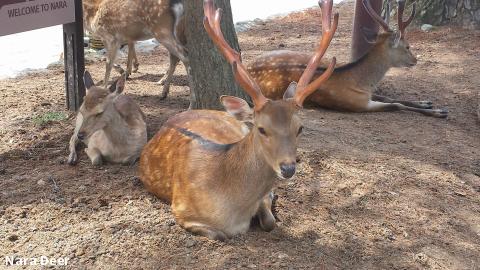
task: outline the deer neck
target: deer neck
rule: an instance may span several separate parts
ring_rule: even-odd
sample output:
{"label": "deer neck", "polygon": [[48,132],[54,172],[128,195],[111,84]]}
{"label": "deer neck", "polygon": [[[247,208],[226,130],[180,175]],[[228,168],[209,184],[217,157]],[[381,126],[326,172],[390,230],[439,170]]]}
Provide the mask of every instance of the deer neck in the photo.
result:
{"label": "deer neck", "polygon": [[383,78],[387,72],[391,67],[390,61],[388,55],[388,51],[385,47],[384,41],[379,43],[375,44],[369,52],[358,60],[357,61],[357,65],[355,67],[354,77],[356,77],[356,81],[360,86],[364,86],[368,87],[377,85]]}
{"label": "deer neck", "polygon": [[236,143],[227,151],[222,163],[223,173],[225,176],[226,184],[230,185],[231,188],[236,190],[253,200],[259,199],[266,195],[271,189],[274,183],[276,176],[276,174],[266,160],[260,145],[255,137],[259,135],[252,131],[240,141]]}
{"label": "deer neck", "polygon": [[109,140],[113,145],[123,146],[127,144],[132,132],[125,120],[115,111],[115,112],[111,114],[109,123],[102,129]]}

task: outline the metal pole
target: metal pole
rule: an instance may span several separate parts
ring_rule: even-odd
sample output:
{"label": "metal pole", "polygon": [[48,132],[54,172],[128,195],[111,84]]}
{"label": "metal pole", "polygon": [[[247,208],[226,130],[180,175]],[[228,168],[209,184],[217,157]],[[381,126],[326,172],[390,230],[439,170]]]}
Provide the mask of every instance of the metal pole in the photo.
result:
{"label": "metal pole", "polygon": [[[352,47],[351,56],[351,60],[354,61],[358,60],[361,57],[369,50],[372,45],[367,42],[364,38],[362,28],[364,27],[369,29],[375,32],[379,32],[379,27],[377,23],[373,20],[365,10],[363,3],[363,0],[356,0],[354,20],[353,25],[352,40],[351,49]],[[369,0],[372,6],[379,15],[381,12],[382,4],[382,0]]]}
{"label": "metal pole", "polygon": [[63,25],[64,49],[65,82],[66,90],[66,101],[68,110],[77,111],[82,102],[85,95],[85,88],[83,80],[83,74],[85,69],[84,62],[83,24],[83,17],[82,0],[75,0],[75,22]]}

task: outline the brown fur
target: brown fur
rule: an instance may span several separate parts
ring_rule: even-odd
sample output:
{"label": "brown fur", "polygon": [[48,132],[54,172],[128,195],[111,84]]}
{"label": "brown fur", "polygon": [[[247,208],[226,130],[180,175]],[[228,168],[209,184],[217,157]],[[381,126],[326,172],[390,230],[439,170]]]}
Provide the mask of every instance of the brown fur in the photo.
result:
{"label": "brown fur", "polygon": [[[295,174],[297,142],[302,129],[297,111],[302,105],[305,97],[315,91],[315,87],[311,87],[312,74],[331,40],[326,40],[317,48],[315,56],[303,78],[304,84],[289,88],[288,94],[283,99],[274,101],[266,99],[245,69],[238,54],[230,47],[220,34],[220,13],[214,9],[213,0],[205,0],[204,11],[206,15],[205,26],[208,34],[232,66],[237,81],[252,98],[255,106],[252,110],[245,101],[237,97],[222,96],[221,101],[228,113],[207,110],[189,111],[177,115],[168,120],[153,139],[148,143],[142,152],[140,160],[140,178],[151,193],[172,204],[172,211],[178,223],[190,232],[214,239],[222,240],[248,230],[251,218],[255,215],[259,217],[261,227],[266,231],[272,230],[276,224],[271,209],[273,196],[271,191],[277,178],[291,178]],[[329,0],[323,14],[330,21],[332,1]],[[336,14],[333,27],[329,30],[332,37],[339,19]],[[314,80],[315,85],[325,81],[329,76],[322,76],[320,80]],[[330,75],[333,70],[333,63],[326,74]],[[244,122],[250,123],[254,126],[250,130]]]}
{"label": "brown fur", "polygon": [[[171,55],[171,59],[169,71],[164,80],[164,85],[162,97],[168,93],[169,87],[173,73],[179,59],[185,64],[189,64],[184,47],[175,35],[175,17],[170,7],[170,1],[166,0],[140,0],[136,1],[132,0],[83,0],[84,10],[84,16],[85,28],[94,35],[102,39],[107,49],[107,56],[106,71],[104,81],[106,87],[116,56],[117,52],[121,45],[127,43],[129,46],[129,53],[127,67],[127,76],[132,71],[132,62],[135,62],[138,67],[134,46],[135,41],[143,40],[151,38],[155,38],[166,47]],[[183,25],[180,23],[178,27],[181,32]],[[184,35],[180,33],[179,38]]]}
{"label": "brown fur", "polygon": [[[94,86],[88,86],[87,94],[77,116],[75,130],[71,138],[69,147],[70,151],[68,163],[74,165],[79,160],[76,151],[76,146],[80,140],[88,147],[85,150],[93,165],[100,165],[104,161],[114,163],[131,164],[137,160],[141,150],[147,141],[146,125],[143,113],[138,105],[129,97],[121,94],[123,90],[125,77],[122,77],[113,92],[106,89]],[[86,76],[90,76],[87,71]]]}
{"label": "brown fur", "polygon": [[[390,31],[378,35],[376,42],[367,54],[355,62],[338,66],[329,80],[325,83],[313,94],[309,96],[307,100],[322,107],[340,110],[356,112],[405,110],[415,111],[430,116],[443,118],[448,115],[446,110],[433,110],[429,101],[412,102],[395,100],[373,94],[377,85],[391,67],[407,67],[414,66],[417,61],[411,52],[407,40],[398,38],[399,32]],[[280,50],[266,53],[258,58],[248,66],[248,71],[259,84],[265,96],[272,99],[281,99],[289,84],[294,81],[299,81],[311,56],[307,53]],[[321,67],[317,69],[317,78],[326,70],[326,63],[322,63]]]}

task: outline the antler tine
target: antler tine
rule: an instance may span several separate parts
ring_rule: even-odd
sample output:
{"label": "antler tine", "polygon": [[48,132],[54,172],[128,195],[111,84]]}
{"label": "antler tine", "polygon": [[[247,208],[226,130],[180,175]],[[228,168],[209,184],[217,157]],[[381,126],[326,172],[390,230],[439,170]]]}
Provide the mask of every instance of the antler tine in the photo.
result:
{"label": "antler tine", "polygon": [[213,42],[222,54],[231,65],[236,80],[252,99],[255,106],[255,110],[259,111],[268,100],[263,95],[259,86],[251,77],[246,70],[242,63],[240,53],[232,48],[225,39],[221,30],[221,18],[222,10],[220,9],[215,10],[213,0],[204,0],[204,11],[205,15],[204,22],[204,27]]}
{"label": "antler tine", "polygon": [[365,9],[372,19],[376,21],[386,32],[389,32],[393,31],[389,28],[389,26],[377,13],[372,7],[369,1],[370,0],[363,0],[363,4],[365,8]]}
{"label": "antler tine", "polygon": [[416,11],[416,4],[415,2],[413,3],[412,12],[408,20],[404,22],[403,19],[403,15],[405,8],[406,1],[404,0],[398,0],[398,15],[397,13],[398,27],[400,32],[401,38],[404,38],[405,36],[405,30],[408,25],[413,21]]}
{"label": "antler tine", "polygon": [[332,74],[336,63],[336,58],[334,57],[326,71],[317,79],[310,83],[322,58],[324,55],[334,35],[338,25],[339,14],[335,13],[332,26],[331,21],[331,17],[333,5],[333,0],[321,0],[319,3],[322,15],[322,38],[313,56],[310,60],[298,83],[296,93],[294,98],[297,105],[301,107],[304,101],[308,96],[319,88]]}

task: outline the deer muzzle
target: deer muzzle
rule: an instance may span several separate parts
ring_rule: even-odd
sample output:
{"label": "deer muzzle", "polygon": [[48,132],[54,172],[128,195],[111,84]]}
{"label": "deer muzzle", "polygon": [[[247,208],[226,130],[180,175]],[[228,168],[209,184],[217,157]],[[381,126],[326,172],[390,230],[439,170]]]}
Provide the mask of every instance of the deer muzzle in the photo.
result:
{"label": "deer muzzle", "polygon": [[281,174],[283,178],[287,179],[292,178],[296,171],[296,164],[294,163],[281,163],[280,166]]}

